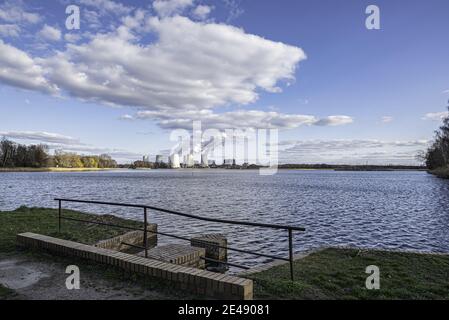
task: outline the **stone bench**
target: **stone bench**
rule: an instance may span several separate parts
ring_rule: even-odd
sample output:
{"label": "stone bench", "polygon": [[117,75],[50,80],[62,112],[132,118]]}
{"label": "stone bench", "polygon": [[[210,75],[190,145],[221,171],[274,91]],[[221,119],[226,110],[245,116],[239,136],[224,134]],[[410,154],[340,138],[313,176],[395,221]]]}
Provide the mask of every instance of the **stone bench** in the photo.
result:
{"label": "stone bench", "polygon": [[167,284],[183,290],[187,290],[199,295],[205,295],[212,298],[223,299],[243,299],[248,300],[253,298],[253,281],[248,279],[216,273],[198,269],[168,263],[111,250],[47,236],[31,233],[23,233],[17,235],[17,245],[27,247],[49,251],[57,254],[91,260],[96,262],[113,266],[120,268],[129,272],[139,273],[151,277],[160,278],[166,280]]}
{"label": "stone bench", "polygon": [[[171,263],[179,265],[191,267],[196,268],[204,269],[205,263],[204,256],[205,258],[206,250],[203,248],[193,247],[188,245],[174,244],[170,244],[168,245],[158,246],[149,250],[148,251],[148,258]],[[143,251],[137,254],[143,257],[145,256],[145,251]]]}

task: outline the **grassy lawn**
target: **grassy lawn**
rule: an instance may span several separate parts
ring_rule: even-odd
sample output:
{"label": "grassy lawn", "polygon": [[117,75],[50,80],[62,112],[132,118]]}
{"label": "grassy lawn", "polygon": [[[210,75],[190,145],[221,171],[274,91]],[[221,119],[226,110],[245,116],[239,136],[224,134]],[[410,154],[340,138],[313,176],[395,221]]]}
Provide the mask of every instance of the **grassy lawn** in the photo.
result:
{"label": "grassy lawn", "polygon": [[[0,212],[0,254],[10,253],[16,251],[16,236],[18,233],[31,232],[65,239],[87,244],[94,244],[100,240],[110,238],[127,232],[128,230],[65,220],[62,220],[62,231],[58,234],[58,221],[57,217],[58,213],[57,209],[21,207],[14,211],[4,212]],[[127,220],[108,215],[99,216],[70,210],[63,210],[63,216],[73,218],[111,223],[124,226],[143,228],[143,224],[135,221]]]}
{"label": "grassy lawn", "polygon": [[[300,260],[295,261],[294,270],[295,279],[293,283],[289,280],[290,272],[288,264],[276,267],[251,276],[255,281],[255,296],[259,299],[449,299],[449,256],[367,250],[347,249],[327,249],[312,254]],[[380,270],[380,290],[366,290],[365,285],[366,277],[365,268],[370,265],[377,265]]]}

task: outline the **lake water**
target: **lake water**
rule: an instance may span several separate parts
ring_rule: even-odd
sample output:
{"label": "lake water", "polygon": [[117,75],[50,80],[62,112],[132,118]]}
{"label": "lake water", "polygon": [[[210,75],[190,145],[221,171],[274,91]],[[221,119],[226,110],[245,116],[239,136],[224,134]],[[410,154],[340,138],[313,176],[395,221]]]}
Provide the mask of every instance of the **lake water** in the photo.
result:
{"label": "lake water", "polygon": [[[438,179],[423,172],[351,172],[282,170],[275,176],[259,176],[258,171],[204,170],[154,170],[69,173],[0,173],[0,210],[10,210],[22,205],[57,208],[57,204],[52,198],[59,197],[144,204],[208,217],[293,225],[305,227],[307,232],[295,234],[295,252],[328,245],[348,245],[371,248],[385,248],[439,252],[449,252],[449,181]],[[227,234],[230,246],[277,255],[288,256],[287,232],[274,230],[202,222],[156,212],[150,212],[150,220],[159,224],[159,231],[187,237],[202,233],[219,232]],[[142,210],[125,208],[72,204],[64,206],[94,213],[107,213],[133,219],[142,219]],[[253,266],[268,260],[229,251],[230,261]],[[160,242],[180,242],[160,236]]]}

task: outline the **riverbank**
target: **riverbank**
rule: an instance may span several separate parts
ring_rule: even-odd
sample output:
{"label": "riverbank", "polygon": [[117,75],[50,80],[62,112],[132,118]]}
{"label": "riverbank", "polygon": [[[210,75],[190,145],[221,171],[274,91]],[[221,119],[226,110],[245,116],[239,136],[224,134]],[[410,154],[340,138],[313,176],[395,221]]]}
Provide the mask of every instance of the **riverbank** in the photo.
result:
{"label": "riverbank", "polygon": [[46,168],[0,168],[0,173],[5,172],[79,172],[98,171],[102,171],[117,170],[114,168],[63,168],[50,167]]}
{"label": "riverbank", "polygon": [[449,179],[449,168],[441,168],[437,169],[428,171],[429,173],[434,175],[440,178],[447,179]]}
{"label": "riverbank", "polygon": [[[449,299],[449,255],[414,253],[390,251],[328,248],[310,254],[294,262],[294,271],[295,281],[291,283],[289,265],[285,264],[273,267],[265,271],[247,276],[255,281],[255,295],[261,299],[341,299],[345,300],[376,299],[390,300],[405,299]],[[380,290],[368,290],[365,286],[366,278],[370,275],[365,273],[366,267],[371,265],[378,266],[380,271]]]}
{"label": "riverbank", "polygon": [[[255,299],[449,299],[449,255],[426,254],[373,250],[343,249],[330,248],[315,252],[294,262],[295,282],[290,282],[290,272],[288,264],[275,266],[261,272],[244,276],[255,281]],[[18,270],[23,269],[32,274],[43,274],[36,283],[19,290],[11,290],[0,285],[0,299],[34,299],[42,297],[50,299],[112,299],[116,298],[131,299],[187,299],[185,294],[173,291],[162,282],[145,279],[132,274],[126,274],[111,267],[55,256],[41,252],[18,251],[16,247],[16,234],[24,232],[33,232],[88,244],[93,244],[102,239],[110,238],[122,234],[123,230],[99,225],[63,220],[61,233],[57,232],[57,209],[19,207],[17,210],[0,212],[0,283],[2,283],[2,272],[6,263],[17,274]],[[90,220],[141,228],[142,223],[108,215],[101,216],[63,209],[63,215],[72,218]],[[70,264],[77,264],[83,269],[82,292],[74,292],[60,289],[65,277],[64,268]],[[377,265],[380,269],[380,290],[366,290],[365,285],[366,277],[365,268],[370,265]]]}

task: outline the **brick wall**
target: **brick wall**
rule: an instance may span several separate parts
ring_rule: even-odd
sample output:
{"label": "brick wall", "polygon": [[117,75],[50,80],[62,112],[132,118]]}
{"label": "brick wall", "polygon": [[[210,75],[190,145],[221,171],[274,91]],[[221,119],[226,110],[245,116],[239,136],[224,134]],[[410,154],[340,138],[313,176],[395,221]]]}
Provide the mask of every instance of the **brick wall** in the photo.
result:
{"label": "brick wall", "polygon": [[136,272],[151,277],[161,278],[166,280],[168,285],[173,285],[177,288],[212,298],[223,299],[243,299],[248,300],[253,298],[253,281],[248,279],[211,272],[158,261],[153,259],[148,259],[134,255],[124,253],[51,237],[32,233],[23,233],[17,235],[17,244],[21,246],[50,251],[58,254],[92,260],[98,263],[107,264],[113,266],[132,272]]}

